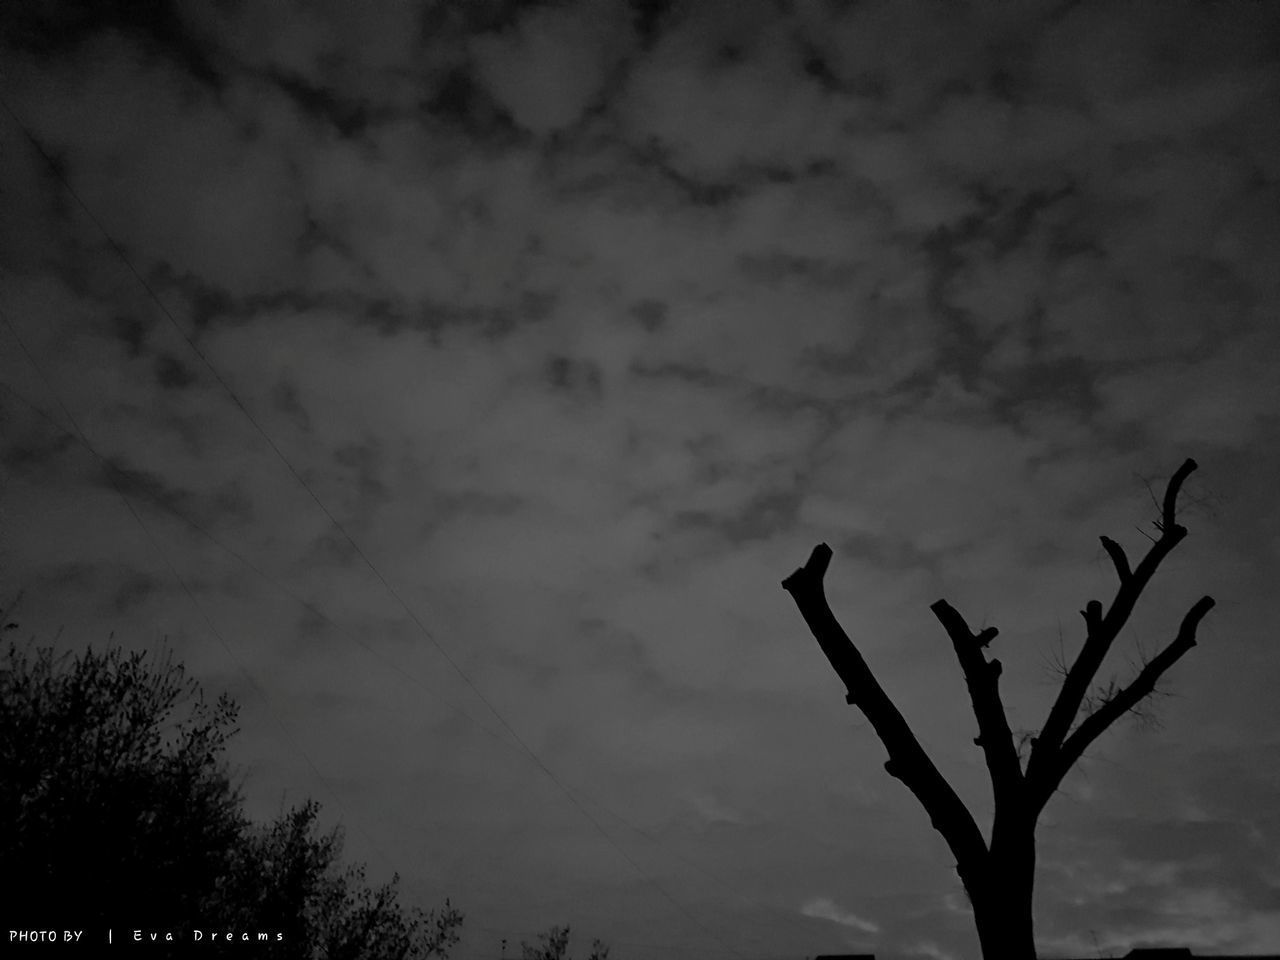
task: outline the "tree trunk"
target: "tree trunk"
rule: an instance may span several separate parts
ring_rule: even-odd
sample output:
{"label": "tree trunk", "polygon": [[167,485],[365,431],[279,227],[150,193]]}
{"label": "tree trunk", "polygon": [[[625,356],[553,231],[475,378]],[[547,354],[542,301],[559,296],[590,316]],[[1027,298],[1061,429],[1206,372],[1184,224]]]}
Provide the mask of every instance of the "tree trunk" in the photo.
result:
{"label": "tree trunk", "polygon": [[1036,960],[1033,926],[1033,891],[1035,863],[1034,828],[1017,830],[1013,835],[1006,833],[995,835],[985,869],[972,884],[966,884],[973,909],[983,960]]}

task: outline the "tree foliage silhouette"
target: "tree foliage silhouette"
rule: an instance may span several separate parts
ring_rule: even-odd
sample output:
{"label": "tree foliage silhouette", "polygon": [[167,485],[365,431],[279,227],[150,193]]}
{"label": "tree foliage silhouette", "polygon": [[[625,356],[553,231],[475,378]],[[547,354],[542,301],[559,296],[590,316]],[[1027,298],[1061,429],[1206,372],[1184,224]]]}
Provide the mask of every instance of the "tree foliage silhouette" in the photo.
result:
{"label": "tree foliage silhouette", "polygon": [[[567,953],[570,936],[570,927],[566,925],[558,927],[553,926],[546,932],[539,935],[537,943],[532,945],[521,941],[521,960],[569,960]],[[610,948],[598,939],[592,941],[592,948],[586,960],[607,960]]]}
{"label": "tree foliage silhouette", "polygon": [[1158,534],[1135,566],[1117,541],[1102,535],[1101,542],[1116,571],[1118,585],[1108,607],[1091,598],[1082,611],[1086,635],[1039,733],[1030,739],[1030,750],[1024,766],[997,688],[1002,664],[984,653],[998,632],[993,626],[974,632],[947,600],[937,600],[930,608],[950,638],[962,671],[979,731],[974,743],[982,749],[992,786],[994,810],[989,838],[985,838],[967,807],[934,764],[831,611],[822,584],[833,553],[825,543],[815,547],[806,563],[782,582],[847,691],[846,702],[861,709],[889,754],[884,768],[916,796],[955,857],[957,872],[971,903],[983,956],[988,960],[1035,960],[1032,896],[1035,866],[1035,830],[1039,815],[1067,773],[1101,733],[1151,695],[1160,677],[1196,643],[1196,629],[1215,601],[1203,596],[1185,614],[1174,638],[1125,685],[1112,685],[1104,695],[1086,704],[1098,670],[1160,564],[1188,533],[1175,517],[1180,488],[1197,465],[1188,458],[1169,479],[1155,524]]}
{"label": "tree foliage silhouette", "polygon": [[235,724],[236,708],[226,697],[209,704],[169,660],[152,664],[141,654],[87,652],[73,661],[44,647],[30,652],[10,643],[0,675],[0,764],[6,771],[0,787],[0,820],[4,823],[0,855],[9,875],[22,878],[8,904],[14,921],[99,928],[127,922],[140,926],[167,924],[189,926],[199,919],[201,902],[225,872],[244,826],[239,797],[217,759]]}
{"label": "tree foliage silhouette", "polygon": [[310,800],[261,827],[244,817],[242,796],[229,778],[222,751],[235,731],[236,705],[224,695],[211,703],[172,658],[90,650],[74,658],[10,643],[0,664],[0,769],[0,860],[7,876],[18,879],[4,905],[10,928],[161,929],[179,934],[174,944],[148,945],[157,957],[188,954],[193,930],[282,933],[282,939],[255,945],[254,956],[305,960],[402,960],[444,955],[457,942],[462,916],[447,901],[439,913],[403,908],[398,901],[397,879],[376,888],[367,883],[363,867],[341,864],[341,832],[318,830],[319,806]]}
{"label": "tree foliage silhouette", "polygon": [[445,955],[458,941],[462,915],[446,900],[442,910],[428,913],[418,908],[402,908],[398,902],[398,877],[376,888],[369,884],[363,864],[341,865],[342,837],[338,830],[319,834],[317,822],[321,806],[310,799],[265,826],[246,831],[207,911],[237,929],[270,929],[284,932],[284,942],[308,945],[308,955],[333,960],[401,960]]}

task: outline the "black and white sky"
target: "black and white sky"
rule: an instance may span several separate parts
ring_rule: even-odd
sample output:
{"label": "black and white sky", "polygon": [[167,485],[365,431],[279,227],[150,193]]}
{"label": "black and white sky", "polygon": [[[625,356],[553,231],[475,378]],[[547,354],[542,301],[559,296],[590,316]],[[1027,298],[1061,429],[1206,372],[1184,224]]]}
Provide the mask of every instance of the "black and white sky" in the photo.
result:
{"label": "black and white sky", "polygon": [[883,747],[852,707],[779,583],[823,539],[837,553],[827,583],[833,606],[936,760],[982,819],[990,799],[958,665],[927,604],[945,596],[976,624],[995,624],[1014,727],[1038,728],[1056,689],[1054,663],[1079,644],[1083,602],[1113,591],[1099,533],[1141,550],[1150,493],[1188,455],[1201,463],[1186,491],[1187,539],[1164,568],[1105,674],[1123,679],[1204,592],[1219,601],[1146,722],[1121,722],[1086,758],[1045,812],[1036,908],[1042,954],[1080,955],[1164,942],[1218,952],[1280,949],[1280,652],[1276,640],[1280,386],[1280,4],[1257,2],[866,2],[727,0],[80,2],[10,0],[0,13],[0,583],[25,631],[65,645],[169,646],[210,689],[230,691],[244,706],[234,758],[256,816],[312,795],[347,829],[347,851],[430,907],[448,897],[468,915],[459,958],[489,957],[555,922],[612,942],[616,957],[781,957],[860,950],[895,959],[973,957],[977,943],[949,854],[908,792],[882,771]]}

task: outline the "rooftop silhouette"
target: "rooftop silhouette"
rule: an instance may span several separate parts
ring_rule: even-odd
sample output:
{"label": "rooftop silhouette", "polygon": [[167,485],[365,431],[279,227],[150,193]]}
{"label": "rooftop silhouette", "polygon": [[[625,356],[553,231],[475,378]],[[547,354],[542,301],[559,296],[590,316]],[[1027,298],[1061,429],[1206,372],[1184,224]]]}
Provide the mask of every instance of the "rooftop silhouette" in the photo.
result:
{"label": "rooftop silhouette", "polygon": [[[1280,954],[1196,954],[1188,947],[1141,947],[1130,949],[1120,960],[1280,960]],[[875,960],[875,954],[861,953],[857,954],[827,954],[815,956],[812,960]],[[1044,958],[1044,960],[1100,960],[1102,954],[1097,954],[1091,957],[1072,957]]]}
{"label": "rooftop silhouette", "polygon": [[[1123,956],[1123,960],[1280,960],[1280,955],[1272,954],[1221,954],[1217,953],[1203,954],[1193,953],[1190,947],[1141,947],[1132,949]],[[1098,960],[1098,955],[1087,958],[1046,958],[1046,960]]]}

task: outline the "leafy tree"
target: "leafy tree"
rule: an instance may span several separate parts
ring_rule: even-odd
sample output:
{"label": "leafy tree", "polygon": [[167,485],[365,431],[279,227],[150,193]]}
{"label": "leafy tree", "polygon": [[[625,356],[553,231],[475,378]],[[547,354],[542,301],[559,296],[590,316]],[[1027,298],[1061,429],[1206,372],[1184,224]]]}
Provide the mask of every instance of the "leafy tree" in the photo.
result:
{"label": "leafy tree", "polygon": [[[522,940],[521,945],[522,960],[568,960],[567,951],[570,938],[570,927],[567,925],[559,927],[554,926],[539,936],[536,945],[530,945]],[[597,939],[592,941],[592,948],[587,960],[607,960],[610,948]]]}
{"label": "leafy tree", "polygon": [[1035,831],[1038,817],[1066,774],[1100,735],[1126,713],[1140,707],[1165,672],[1196,644],[1196,628],[1215,603],[1206,595],[1188,609],[1174,638],[1125,685],[1112,685],[1095,698],[1089,694],[1098,670],[1160,564],[1188,533],[1175,517],[1179,490],[1197,463],[1189,459],[1170,477],[1155,525],[1158,534],[1135,567],[1117,542],[1103,535],[1100,540],[1116,571],[1118,585],[1109,606],[1090,599],[1082,611],[1086,633],[1040,732],[1029,740],[1029,755],[1023,758],[1009,726],[998,690],[1001,663],[984,652],[998,632],[991,626],[974,633],[959,612],[942,599],[930,607],[951,640],[963,674],[978,727],[975,743],[983,752],[993,789],[994,813],[989,838],[985,838],[965,804],[936,767],[829,608],[822,583],[833,553],[825,543],[817,545],[805,565],[783,581],[818,643],[847,689],[846,702],[861,709],[890,755],[884,769],[912,791],[955,856],[957,872],[972,905],[983,956],[988,960],[1035,960],[1032,899],[1035,864]]}
{"label": "leafy tree", "polygon": [[309,944],[312,954],[331,960],[406,960],[445,955],[458,941],[463,916],[447,901],[439,912],[426,912],[418,908],[398,908],[398,876],[376,888],[369,884],[363,864],[341,866],[342,835],[337,829],[325,834],[317,833],[318,803],[307,800],[266,826],[246,833],[233,864],[218,888],[221,901],[212,912],[232,918],[237,929],[280,929],[285,935],[281,948],[269,956],[299,956],[285,944]]}
{"label": "leafy tree", "polygon": [[239,796],[217,759],[233,729],[237,708],[225,696],[211,703],[170,659],[151,662],[141,654],[89,651],[73,660],[45,648],[30,652],[10,643],[0,673],[0,766],[7,772],[0,784],[0,860],[9,876],[22,878],[6,904],[15,922],[101,928],[112,925],[192,927],[201,918],[201,906],[227,868],[245,827]]}
{"label": "leafy tree", "polygon": [[[222,754],[235,729],[236,705],[224,695],[212,703],[173,660],[113,649],[101,654],[90,650],[73,659],[47,648],[26,649],[10,642],[0,666],[0,863],[6,876],[22,878],[4,904],[11,926],[179,930],[280,931],[284,938],[256,947],[254,955],[302,960],[405,960],[445,955],[457,941],[462,915],[447,902],[439,913],[401,907],[395,879],[374,889],[361,867],[341,864],[341,832],[318,832],[319,805],[309,801],[261,827],[244,817],[242,796],[229,779]],[[152,953],[181,956],[192,948],[181,941]]]}

